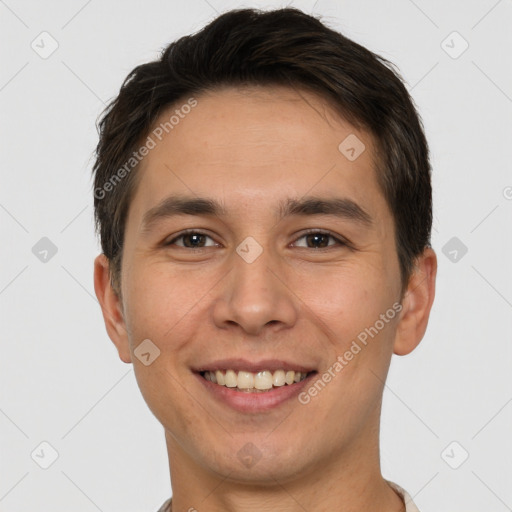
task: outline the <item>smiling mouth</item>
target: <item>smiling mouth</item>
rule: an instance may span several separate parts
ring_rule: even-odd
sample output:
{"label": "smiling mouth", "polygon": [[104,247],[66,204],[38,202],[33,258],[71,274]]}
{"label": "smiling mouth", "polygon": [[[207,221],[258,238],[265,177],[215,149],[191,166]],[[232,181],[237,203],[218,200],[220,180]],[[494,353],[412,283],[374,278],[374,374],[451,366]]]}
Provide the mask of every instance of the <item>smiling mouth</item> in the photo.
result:
{"label": "smiling mouth", "polygon": [[273,372],[266,370],[257,372],[227,370],[203,371],[199,373],[204,379],[220,386],[230,388],[236,391],[248,393],[257,393],[268,392],[278,387],[289,386],[300,382],[316,372],[304,372],[289,370],[277,370]]}

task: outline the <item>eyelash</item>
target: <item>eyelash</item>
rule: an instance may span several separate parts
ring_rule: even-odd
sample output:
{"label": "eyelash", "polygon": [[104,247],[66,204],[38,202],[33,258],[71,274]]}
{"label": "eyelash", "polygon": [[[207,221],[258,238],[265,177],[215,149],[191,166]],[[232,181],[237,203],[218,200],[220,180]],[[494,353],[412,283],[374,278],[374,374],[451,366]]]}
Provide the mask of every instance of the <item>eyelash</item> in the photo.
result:
{"label": "eyelash", "polygon": [[[345,240],[340,237],[335,235],[329,231],[323,230],[311,229],[303,233],[297,240],[299,240],[309,235],[315,234],[328,236],[336,241],[338,246],[350,246],[349,242]],[[177,240],[182,239],[185,235],[195,234],[205,236],[212,239],[212,237],[206,233],[197,230],[192,229],[186,230],[168,242],[164,242],[164,246],[170,246],[174,244]],[[326,250],[335,246],[331,245],[326,247],[320,248],[314,248],[302,247],[305,249],[310,249],[318,251]],[[189,250],[198,251],[208,249],[208,247],[191,248],[182,246],[177,246]]]}

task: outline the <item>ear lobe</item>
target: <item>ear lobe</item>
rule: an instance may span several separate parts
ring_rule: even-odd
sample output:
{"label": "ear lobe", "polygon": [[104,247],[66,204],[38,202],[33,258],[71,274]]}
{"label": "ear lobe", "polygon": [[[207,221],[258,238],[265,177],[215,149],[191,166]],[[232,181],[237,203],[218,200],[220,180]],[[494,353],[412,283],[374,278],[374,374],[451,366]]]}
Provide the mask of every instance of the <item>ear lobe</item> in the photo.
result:
{"label": "ear lobe", "polygon": [[96,295],[101,307],[107,333],[117,349],[121,360],[126,363],[132,363],[127,330],[122,310],[122,303],[112,287],[110,279],[110,262],[104,254],[100,254],[94,261],[94,286]]}
{"label": "ear lobe", "polygon": [[404,355],[408,354],[414,350],[423,338],[426,330],[431,309],[435,295],[435,282],[437,271],[437,258],[435,253],[432,248],[427,248],[416,260],[416,264],[409,281],[407,289],[402,302],[403,307],[398,325],[393,349],[395,354],[400,355]]}

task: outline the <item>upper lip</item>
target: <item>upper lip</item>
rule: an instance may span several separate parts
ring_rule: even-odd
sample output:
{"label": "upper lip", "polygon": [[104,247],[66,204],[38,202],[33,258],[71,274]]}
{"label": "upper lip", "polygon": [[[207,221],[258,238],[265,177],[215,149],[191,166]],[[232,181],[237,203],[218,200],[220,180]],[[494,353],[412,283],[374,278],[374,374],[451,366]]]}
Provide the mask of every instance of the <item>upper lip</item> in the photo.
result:
{"label": "upper lip", "polygon": [[316,370],[314,368],[299,363],[295,363],[288,361],[276,359],[268,359],[257,361],[251,361],[241,358],[231,358],[227,359],[218,360],[200,365],[193,369],[193,370],[197,372],[223,370],[230,370],[256,372],[266,370],[273,372],[282,369],[286,371],[298,371],[308,373]]}

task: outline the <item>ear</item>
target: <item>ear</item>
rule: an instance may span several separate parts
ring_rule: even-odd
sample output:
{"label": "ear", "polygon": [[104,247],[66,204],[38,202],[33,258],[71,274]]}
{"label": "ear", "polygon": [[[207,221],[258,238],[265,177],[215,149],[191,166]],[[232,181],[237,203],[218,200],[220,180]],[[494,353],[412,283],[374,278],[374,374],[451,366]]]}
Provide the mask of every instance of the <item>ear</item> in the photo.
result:
{"label": "ear", "polygon": [[435,294],[435,283],[437,271],[437,258],[435,253],[432,248],[427,248],[416,260],[415,267],[409,281],[402,303],[403,307],[398,325],[393,349],[395,354],[400,355],[406,355],[413,351],[421,341],[425,333],[427,326],[429,317]]}
{"label": "ear", "polygon": [[128,335],[123,313],[122,304],[118,296],[112,287],[110,277],[110,262],[104,254],[100,254],[94,261],[94,286],[96,295],[101,307],[107,333],[117,349],[121,360],[126,363],[132,362],[130,352]]}

